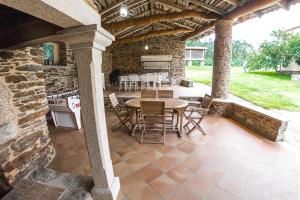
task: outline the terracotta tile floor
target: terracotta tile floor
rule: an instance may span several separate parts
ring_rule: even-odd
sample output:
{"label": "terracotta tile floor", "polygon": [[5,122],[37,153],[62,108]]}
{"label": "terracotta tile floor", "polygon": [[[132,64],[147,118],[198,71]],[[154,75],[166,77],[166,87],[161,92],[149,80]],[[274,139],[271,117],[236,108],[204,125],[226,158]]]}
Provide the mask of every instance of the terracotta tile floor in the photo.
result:
{"label": "terracotta tile floor", "polygon": [[[121,191],[118,200],[196,200],[300,200],[300,155],[299,150],[285,144],[272,143],[256,135],[252,132],[240,126],[231,120],[214,116],[209,116],[205,118],[203,126],[207,133],[206,137],[196,131],[189,136],[184,135],[182,139],[177,138],[176,134],[168,133],[166,137],[166,145],[139,144],[138,140],[139,134],[134,137],[130,137],[125,130],[114,132],[110,131],[117,121],[113,113],[107,112],[108,135],[111,154],[115,175],[120,177],[121,183]],[[57,155],[50,167],[61,171],[85,175],[91,175],[90,166],[83,131],[60,128],[56,128],[49,124],[50,135],[57,151]]]}

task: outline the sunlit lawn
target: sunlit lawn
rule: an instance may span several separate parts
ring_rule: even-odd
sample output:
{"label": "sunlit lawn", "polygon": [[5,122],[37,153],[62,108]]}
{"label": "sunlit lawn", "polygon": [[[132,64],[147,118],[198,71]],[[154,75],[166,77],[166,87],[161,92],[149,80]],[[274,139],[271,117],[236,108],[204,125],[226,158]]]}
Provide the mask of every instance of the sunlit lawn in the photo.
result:
{"label": "sunlit lawn", "polygon": [[[250,72],[244,73],[242,68],[233,67],[231,71],[230,92],[236,96],[251,102],[262,107],[269,109],[277,109],[295,111],[300,111],[300,82],[290,80],[290,76],[286,75],[282,75],[275,72]],[[212,80],[212,67],[202,66],[191,66],[186,68],[186,74],[187,78],[192,80],[196,82],[203,83],[207,85],[211,85]]]}

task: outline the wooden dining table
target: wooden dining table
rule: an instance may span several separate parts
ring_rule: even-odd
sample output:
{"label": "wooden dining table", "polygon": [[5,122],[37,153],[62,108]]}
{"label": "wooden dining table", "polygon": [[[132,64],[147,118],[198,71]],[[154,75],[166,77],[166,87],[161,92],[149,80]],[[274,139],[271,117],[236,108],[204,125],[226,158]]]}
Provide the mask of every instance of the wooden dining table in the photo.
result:
{"label": "wooden dining table", "polygon": [[134,98],[136,99],[131,99],[126,101],[125,104],[131,111],[131,122],[132,132],[134,133],[135,130],[138,125],[138,124],[135,119],[136,118],[135,116],[137,112],[138,109],[140,109],[140,102],[143,101],[164,101],[165,103],[165,109],[172,110],[176,111],[178,116],[177,117],[177,122],[175,127],[177,128],[178,132],[178,136],[180,137],[182,136],[183,126],[183,118],[184,112],[187,106],[188,106],[188,102],[184,100],[180,99],[170,98]]}

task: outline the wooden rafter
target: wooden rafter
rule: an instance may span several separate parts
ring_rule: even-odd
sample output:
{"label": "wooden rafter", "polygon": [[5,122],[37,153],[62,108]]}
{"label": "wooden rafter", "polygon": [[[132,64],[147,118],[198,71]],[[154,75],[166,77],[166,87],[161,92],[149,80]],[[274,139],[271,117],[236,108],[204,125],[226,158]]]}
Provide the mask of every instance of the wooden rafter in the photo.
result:
{"label": "wooden rafter", "polygon": [[[231,20],[235,20],[243,16],[254,12],[265,8],[271,5],[278,3],[281,0],[252,0],[235,9],[231,12],[224,16],[223,19]],[[214,28],[215,22],[208,24],[197,30],[187,35],[182,38],[184,40],[186,40],[204,33]]]}
{"label": "wooden rafter", "polygon": [[[183,6],[179,4],[175,4],[169,1],[163,0],[157,0],[158,3],[166,7],[174,9],[178,11],[190,10],[192,10],[187,7]],[[184,19],[187,21],[191,23],[198,24],[196,25],[200,24],[198,22],[191,19]],[[161,12],[165,13],[167,12],[161,9],[156,8],[156,10],[157,10]]]}
{"label": "wooden rafter", "polygon": [[[119,7],[116,7],[113,9],[108,12],[107,12],[100,17],[102,17],[102,21],[106,21],[104,20],[108,21],[106,19],[114,15],[118,15],[119,17]],[[128,8],[129,13],[130,11],[130,10],[134,9],[137,6],[144,5],[150,2],[147,0],[138,0],[136,1],[135,1],[131,3],[128,6],[127,4]]]}
{"label": "wooden rafter", "polygon": [[238,0],[222,0],[232,5],[239,5],[241,2]]}
{"label": "wooden rafter", "polygon": [[[135,10],[141,8],[139,7],[147,6],[145,5],[149,4],[149,2],[145,0],[141,2],[130,8],[129,9],[129,13],[131,13],[135,11]],[[116,13],[115,16],[111,16],[111,17],[106,19],[105,21],[104,19],[104,23],[108,23],[117,19],[120,17],[119,13]],[[141,15],[145,14],[146,13],[141,13]],[[146,12],[148,13],[149,12],[150,14],[150,11]],[[137,17],[135,16],[130,16],[133,17]]]}
{"label": "wooden rafter", "polygon": [[225,18],[223,19],[232,20],[238,19],[238,18],[251,13],[265,8],[271,5],[273,5],[281,1],[279,0],[253,0],[244,4],[244,5],[237,8],[223,17]]}
{"label": "wooden rafter", "polygon": [[113,30],[123,29],[129,27],[140,25],[154,24],[155,23],[165,21],[172,21],[181,19],[186,18],[191,18],[210,19],[217,19],[218,16],[208,13],[202,13],[195,11],[191,10],[187,10],[187,11],[178,12],[174,13],[162,14],[149,16],[138,18],[130,18],[130,19],[119,22],[112,23],[104,25],[104,28],[110,31]]}
{"label": "wooden rafter", "polygon": [[218,14],[223,15],[224,13],[224,11],[220,9],[210,5],[207,3],[202,2],[198,0],[188,0],[189,2],[201,7],[202,7],[208,10]]}
{"label": "wooden rafter", "polygon": [[[176,22],[170,21],[170,23],[177,24],[179,26],[187,28],[193,29],[195,29],[191,27],[186,25],[179,22]],[[195,20],[187,19],[182,19],[190,23],[194,24],[199,25],[199,23],[194,21]],[[156,11],[160,13],[167,13],[167,12],[161,9],[157,8],[155,8]]]}
{"label": "wooden rafter", "polygon": [[172,8],[180,11],[187,10],[192,10],[190,9],[189,8],[184,6],[180,4],[176,4],[171,1],[167,0],[157,0],[155,1],[162,5],[167,7],[171,7]]}
{"label": "wooden rafter", "polygon": [[206,25],[205,25],[199,29],[183,37],[182,36],[182,40],[186,40],[199,35],[204,33],[208,31],[213,29],[215,25],[216,22],[211,22],[213,23],[210,23]]}
{"label": "wooden rafter", "polygon": [[148,38],[153,37],[157,37],[171,35],[175,35],[179,33],[190,32],[191,30],[189,29],[181,28],[177,28],[175,29],[167,30],[163,30],[150,32],[143,34],[132,37],[116,40],[114,43],[118,45],[123,44],[140,41],[145,39]]}
{"label": "wooden rafter", "polygon": [[131,30],[126,33],[122,34],[124,35],[118,36],[118,39],[120,39],[131,35],[139,31],[148,27],[150,25],[146,25],[146,26],[135,27],[131,29]]}
{"label": "wooden rafter", "polygon": [[118,1],[112,4],[100,11],[100,15],[103,15],[108,12],[116,8],[117,7],[118,7],[124,3],[126,3],[127,0],[123,0],[125,1]]}

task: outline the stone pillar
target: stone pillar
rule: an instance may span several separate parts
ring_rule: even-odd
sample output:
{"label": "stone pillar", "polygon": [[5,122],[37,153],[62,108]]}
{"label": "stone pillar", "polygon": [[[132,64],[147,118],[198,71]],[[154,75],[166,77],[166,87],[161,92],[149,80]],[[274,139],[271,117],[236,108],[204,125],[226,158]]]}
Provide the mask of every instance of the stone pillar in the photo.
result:
{"label": "stone pillar", "polygon": [[213,98],[221,98],[226,99],[228,96],[228,91],[230,75],[231,62],[232,46],[232,20],[218,20],[215,26],[215,31],[214,54],[213,76],[212,81],[212,94]]}
{"label": "stone pillar", "polygon": [[101,73],[102,55],[102,51],[105,51],[105,47],[111,44],[111,43],[114,38],[111,34],[97,26],[92,25],[76,28],[74,28],[60,32],[62,39],[73,49],[74,53],[75,62],[77,66],[81,106],[84,131],[91,165],[93,179],[95,184],[92,193],[93,199],[98,200],[116,200],[120,188],[119,178],[114,176],[112,163],[110,155],[107,132],[104,106],[103,83]]}

